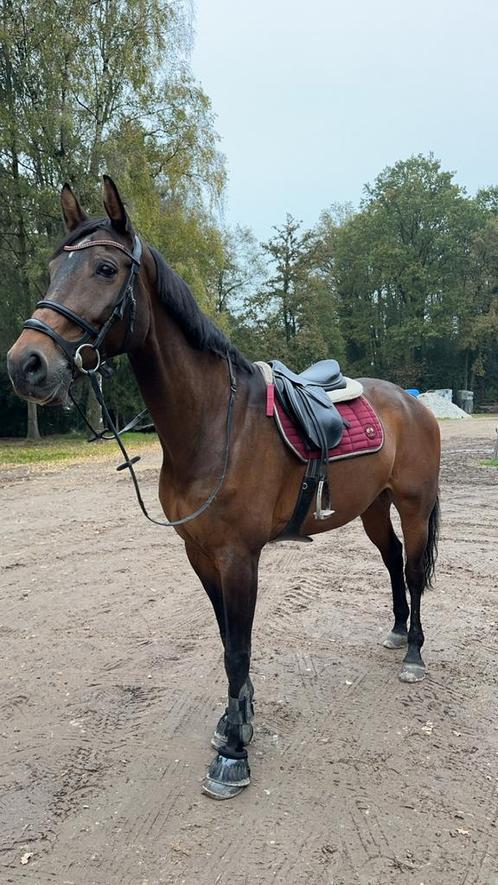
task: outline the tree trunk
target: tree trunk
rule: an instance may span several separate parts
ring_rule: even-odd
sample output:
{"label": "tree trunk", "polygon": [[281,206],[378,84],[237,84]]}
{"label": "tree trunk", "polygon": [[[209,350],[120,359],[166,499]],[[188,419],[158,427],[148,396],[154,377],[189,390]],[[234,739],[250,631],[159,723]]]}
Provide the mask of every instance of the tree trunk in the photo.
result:
{"label": "tree trunk", "polygon": [[464,369],[464,373],[462,389],[467,390],[470,388],[468,387],[469,381],[469,352],[468,347],[465,352]]}
{"label": "tree trunk", "polygon": [[[104,427],[101,407],[96,398],[93,388],[89,385],[86,406],[86,419],[91,426],[93,430],[99,433],[103,431]],[[102,390],[102,380],[101,376],[97,375],[97,378],[100,389]]]}
{"label": "tree trunk", "polygon": [[476,357],[473,362],[470,372],[468,382],[469,385],[466,389],[474,391],[475,385],[476,374],[474,366],[476,365],[477,360],[480,355],[480,350],[478,350]]}
{"label": "tree trunk", "polygon": [[27,427],[26,440],[40,440],[40,434],[38,425],[37,404],[33,402],[27,401]]}

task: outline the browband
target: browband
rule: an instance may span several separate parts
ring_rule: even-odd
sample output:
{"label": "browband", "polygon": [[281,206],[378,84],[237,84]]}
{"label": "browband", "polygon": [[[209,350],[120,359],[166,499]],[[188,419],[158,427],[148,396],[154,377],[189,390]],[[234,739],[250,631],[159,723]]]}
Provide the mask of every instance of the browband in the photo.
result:
{"label": "browband", "polygon": [[99,240],[83,242],[75,245],[65,245],[63,248],[64,251],[80,251],[95,246],[103,245],[117,248],[126,254],[135,264],[139,265],[140,261],[135,258],[129,250],[118,242],[117,241],[104,239],[105,240]]}

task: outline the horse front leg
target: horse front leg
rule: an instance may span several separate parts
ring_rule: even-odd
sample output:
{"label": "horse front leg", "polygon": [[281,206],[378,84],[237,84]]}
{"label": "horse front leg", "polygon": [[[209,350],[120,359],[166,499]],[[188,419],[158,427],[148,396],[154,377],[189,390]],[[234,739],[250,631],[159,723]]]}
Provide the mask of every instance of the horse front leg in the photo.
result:
{"label": "horse front leg", "polygon": [[203,786],[203,791],[212,798],[225,799],[235,796],[250,783],[250,771],[246,746],[252,736],[252,725],[253,711],[252,700],[253,690],[249,675],[251,650],[251,635],[257,592],[257,578],[259,555],[232,551],[223,555],[219,563],[225,624],[225,665],[228,681],[228,701],[225,713],[219,721],[213,741],[218,752],[209,767]]}
{"label": "horse front leg", "polygon": [[[226,649],[226,640],[225,615],[220,574],[213,562],[202,550],[190,541],[186,541],[185,545],[188,558],[194,570],[198,576],[212,604],[224,649]],[[250,677],[248,676],[240,693],[240,698],[245,702],[245,715],[242,727],[244,746],[249,745],[253,735],[253,728],[251,723],[254,713],[253,703],[254,689]],[[226,743],[228,732],[228,706],[216,725],[211,744],[218,751]]]}
{"label": "horse front leg", "polygon": [[198,576],[211,602],[216,618],[223,646],[225,647],[225,619],[220,575],[213,561],[198,547],[190,541],[186,541],[185,546],[186,552],[191,565]]}

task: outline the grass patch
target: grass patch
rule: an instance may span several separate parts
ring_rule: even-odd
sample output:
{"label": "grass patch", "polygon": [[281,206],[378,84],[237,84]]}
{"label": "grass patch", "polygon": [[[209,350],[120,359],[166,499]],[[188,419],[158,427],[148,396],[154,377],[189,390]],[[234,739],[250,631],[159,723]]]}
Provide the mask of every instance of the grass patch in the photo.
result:
{"label": "grass patch", "polygon": [[[45,464],[49,465],[64,462],[81,462],[91,460],[105,460],[113,457],[120,458],[121,454],[115,441],[105,441],[97,443],[88,443],[84,434],[70,434],[49,436],[38,441],[28,442],[24,440],[0,440],[0,465],[16,466]],[[124,444],[130,448],[132,454],[139,450],[154,447],[157,443],[157,434],[145,434],[128,433],[123,436]]]}
{"label": "grass patch", "polygon": [[480,462],[481,466],[488,467],[498,467],[498,459],[488,459]]}

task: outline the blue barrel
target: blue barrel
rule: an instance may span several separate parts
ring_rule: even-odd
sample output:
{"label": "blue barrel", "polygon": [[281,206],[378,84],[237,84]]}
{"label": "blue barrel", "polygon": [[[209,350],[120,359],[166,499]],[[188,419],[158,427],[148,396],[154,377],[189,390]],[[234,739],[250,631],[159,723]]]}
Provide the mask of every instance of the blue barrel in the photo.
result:
{"label": "blue barrel", "polygon": [[420,394],[420,390],[415,388],[407,388],[409,389],[405,389],[405,392],[415,397],[418,397]]}

